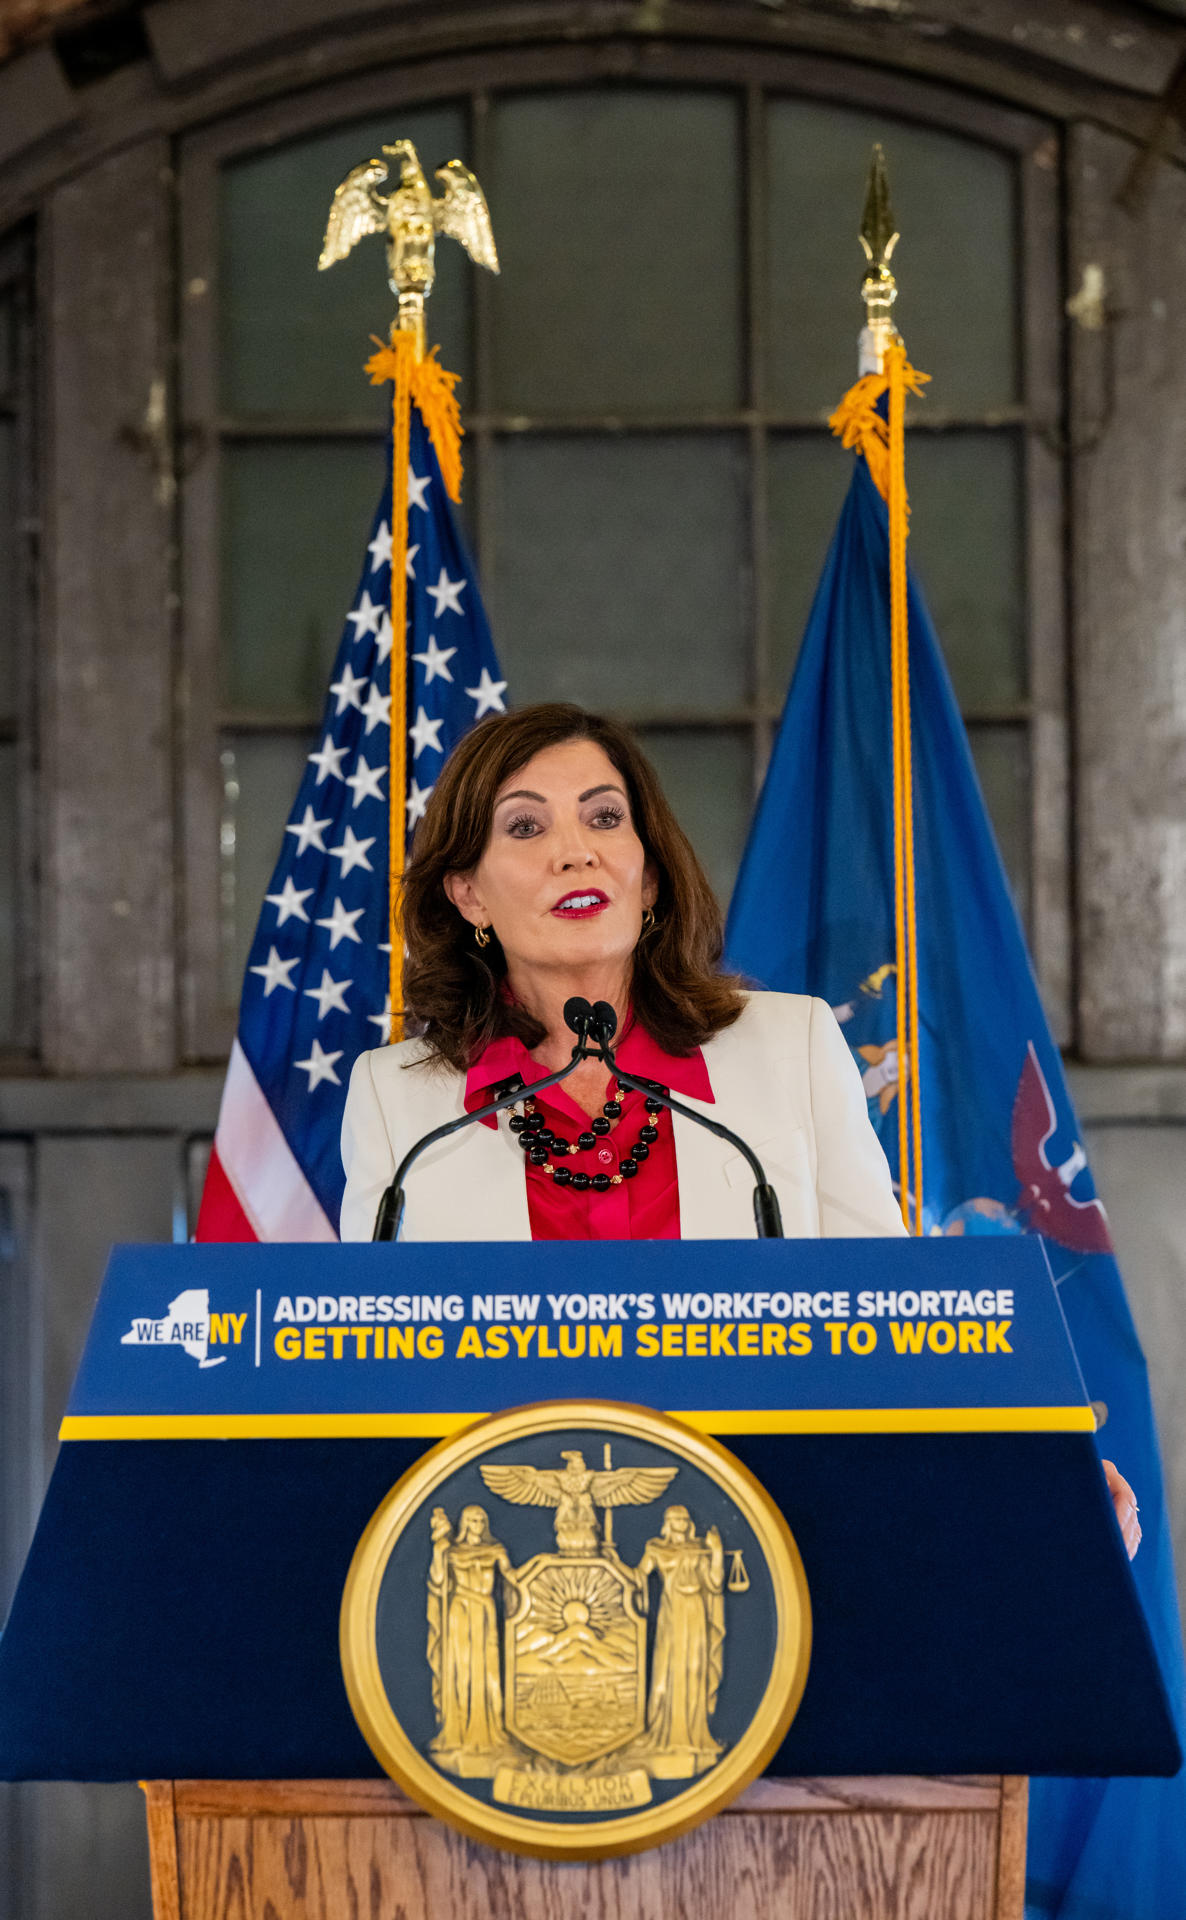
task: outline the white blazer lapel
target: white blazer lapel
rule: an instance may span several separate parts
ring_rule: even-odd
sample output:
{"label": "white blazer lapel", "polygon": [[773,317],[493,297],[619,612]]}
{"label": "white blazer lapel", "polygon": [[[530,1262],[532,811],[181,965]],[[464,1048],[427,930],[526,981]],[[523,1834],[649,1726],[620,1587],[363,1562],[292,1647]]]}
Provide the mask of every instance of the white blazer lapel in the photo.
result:
{"label": "white blazer lapel", "polygon": [[[724,1168],[737,1157],[735,1148],[695,1123],[675,1113],[673,1120],[679,1191],[680,1230],[682,1239],[753,1238],[754,1226],[750,1185],[729,1184]],[[684,1104],[717,1119],[716,1107],[687,1097]]]}
{"label": "white blazer lapel", "polygon": [[407,1239],[461,1240],[530,1240],[531,1234],[522,1153],[504,1122],[496,1132],[478,1121],[457,1135],[427,1150],[408,1176]]}

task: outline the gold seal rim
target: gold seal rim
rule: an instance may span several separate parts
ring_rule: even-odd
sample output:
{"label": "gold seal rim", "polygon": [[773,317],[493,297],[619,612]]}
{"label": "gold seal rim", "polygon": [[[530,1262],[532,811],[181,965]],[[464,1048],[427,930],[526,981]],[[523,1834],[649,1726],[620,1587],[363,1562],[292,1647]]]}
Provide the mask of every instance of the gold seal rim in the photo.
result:
{"label": "gold seal rim", "polygon": [[[344,1585],[339,1628],[341,1665],[348,1698],[358,1726],[383,1770],[419,1805],[474,1840],[537,1858],[593,1860],[638,1852],[684,1835],[724,1808],[760,1774],[782,1742],[799,1708],[809,1671],[812,1642],[812,1616],[809,1589],[797,1543],[780,1509],[755,1475],[717,1440],[649,1407],[599,1398],[532,1403],[492,1415],[445,1439],[421,1456],[385,1495],[358,1542]],[[670,1801],[612,1819],[568,1824],[525,1818],[480,1803],[450,1782],[410,1741],[391,1706],[380,1674],[375,1629],[381,1583],[393,1545],[440,1481],[495,1445],[563,1426],[631,1433],[683,1455],[737,1501],[761,1546],[771,1578],[776,1608],[776,1637],[769,1677],[748,1728],[720,1761]]]}

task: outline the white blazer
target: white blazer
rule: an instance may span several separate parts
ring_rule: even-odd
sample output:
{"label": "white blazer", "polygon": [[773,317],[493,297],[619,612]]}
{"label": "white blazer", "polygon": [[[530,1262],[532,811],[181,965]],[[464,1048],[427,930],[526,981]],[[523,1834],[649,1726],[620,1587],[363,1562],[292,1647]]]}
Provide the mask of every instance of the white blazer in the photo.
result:
{"label": "white blazer", "polygon": [[[753,993],[737,1022],[704,1044],[703,1054],[715,1099],[713,1104],[682,1096],[688,1106],[728,1125],[752,1146],[777,1194],[787,1238],[894,1236],[905,1232],[884,1155],[870,1122],[860,1075],[829,1006],[808,996]],[[464,1112],[465,1075],[427,1063],[423,1043],[411,1040],[363,1053],[354,1065],[344,1114],[341,1150],[346,1174],[340,1231],[342,1241],[370,1240],[378,1204],[398,1162],[417,1138]],[[496,1130],[477,1122],[424,1152],[408,1175],[403,1237],[410,1240],[529,1240],[531,1235],[522,1152],[503,1115]],[[700,1126],[674,1115],[681,1238],[754,1238],[753,1177],[744,1156]]]}

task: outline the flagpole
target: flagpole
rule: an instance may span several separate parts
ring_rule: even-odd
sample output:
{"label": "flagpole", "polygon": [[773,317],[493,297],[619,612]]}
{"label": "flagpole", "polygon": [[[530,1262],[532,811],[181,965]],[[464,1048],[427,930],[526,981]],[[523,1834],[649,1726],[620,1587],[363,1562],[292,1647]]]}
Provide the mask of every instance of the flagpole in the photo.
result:
{"label": "flagpole", "polygon": [[375,338],[376,349],[365,368],[374,386],[392,380],[392,466],[390,612],[391,629],[389,805],[389,1041],[403,1038],[403,950],[401,900],[407,832],[408,740],[407,579],[411,408],[416,403],[429,434],[449,497],[460,503],[462,427],[455,392],[458,377],[445,371],[427,350],[425,304],[435,280],[435,238],[437,231],[458,240],[474,260],[497,274],[499,265],[484,195],[474,175],[457,159],[436,170],[445,191],[436,197],[428,186],[413,143],[405,138],[383,147],[383,154],[399,164],[399,185],[388,195],[378,190],[390,171],[385,161],[371,160],[353,168],[335,192],[319,266],[323,270],[342,258],[367,234],[385,233],[389,286],[399,303],[387,343]]}
{"label": "flagpole", "polygon": [[908,510],[904,470],[905,353],[900,345],[889,349],[889,412],[890,434],[889,491],[891,636],[897,803],[895,811],[895,865],[899,901],[898,922],[905,936],[898,949],[906,955],[904,992],[901,966],[898,979],[899,1034],[905,1024],[909,1064],[906,1087],[901,1088],[899,1102],[899,1142],[905,1135],[905,1093],[909,1094],[913,1158],[914,1233],[922,1234],[923,1174],[918,997],[918,965],[914,839],[914,813],[906,552]]}
{"label": "flagpole", "polygon": [[408,480],[410,447],[412,367],[422,358],[424,333],[423,300],[420,304],[419,327],[407,322],[402,299],[399,315],[392,328],[390,346],[394,356],[392,410],[392,553],[390,573],[390,616],[392,629],[389,792],[390,802],[389,853],[389,988],[391,1017],[388,1032],[391,1041],[403,1038],[402,931],[400,904],[406,847],[407,731],[407,669],[405,636],[407,619]]}
{"label": "flagpole", "polygon": [[908,386],[917,393],[922,378],[909,368],[903,342],[891,315],[898,289],[889,263],[899,237],[893,220],[883,149],[874,145],[859,238],[868,262],[860,291],[866,307],[866,325],[860,337],[858,387],[870,412],[875,404],[873,389],[886,396],[888,416],[881,434],[867,426],[861,437],[883,440],[884,455],[873,475],[885,497],[888,511],[893,794],[894,906],[896,950],[896,1027],[898,1070],[899,1195],[904,1224],[918,1236],[923,1232],[923,1171],[913,779],[906,546],[909,510],[905,481],[905,399]]}

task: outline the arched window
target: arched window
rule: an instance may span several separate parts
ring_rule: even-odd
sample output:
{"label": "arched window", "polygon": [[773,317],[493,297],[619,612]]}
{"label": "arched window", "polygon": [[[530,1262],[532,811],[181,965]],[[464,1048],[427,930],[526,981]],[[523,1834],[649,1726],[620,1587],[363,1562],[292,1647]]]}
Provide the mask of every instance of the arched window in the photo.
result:
{"label": "arched window", "polygon": [[[856,372],[861,258],[855,237],[872,141],[884,142],[901,231],[899,319],[914,363],[934,376],[908,444],[915,560],[945,647],[1016,896],[1039,942],[1062,913],[1061,762],[1062,647],[1057,460],[1051,442],[1058,411],[1053,141],[1043,123],[865,72],[860,81],[803,61],[793,88],[758,55],[709,80],[682,53],[657,51],[646,84],[588,80],[551,63],[501,56],[423,100],[381,80],[223,124],[187,145],[182,171],[185,418],[198,452],[186,499],[186,643],[191,685],[190,926],[200,964],[196,1052],[218,1052],[237,1001],[246,949],[319,707],[381,481],[385,395],[368,389],[360,364],[391,315],[378,242],[321,276],[314,269],[330,195],[349,167],[398,135],[413,138],[427,168],[457,153],[477,170],[489,198],[504,271],[495,282],[443,244],[429,331],[464,382],[467,522],[512,699],[570,697],[629,719],[640,731],[725,901],[850,465],[825,423]],[[1055,714],[1036,752],[1035,715]]]}

